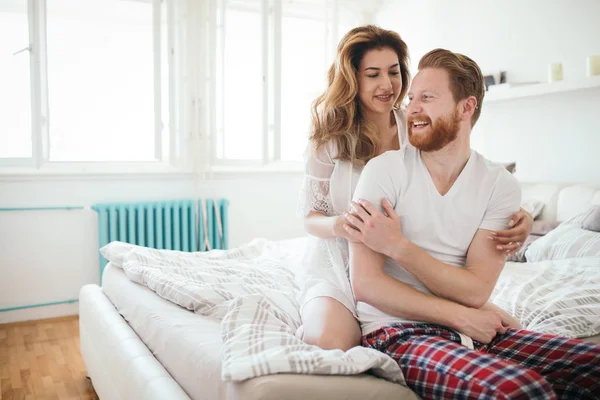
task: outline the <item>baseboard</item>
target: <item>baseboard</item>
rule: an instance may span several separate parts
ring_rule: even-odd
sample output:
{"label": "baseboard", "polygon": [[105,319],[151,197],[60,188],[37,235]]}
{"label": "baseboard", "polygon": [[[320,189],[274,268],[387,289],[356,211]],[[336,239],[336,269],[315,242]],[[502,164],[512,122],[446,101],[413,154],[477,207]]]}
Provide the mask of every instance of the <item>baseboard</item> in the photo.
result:
{"label": "baseboard", "polygon": [[0,312],[0,324],[25,321],[45,319],[59,317],[74,315],[78,315],[79,309],[79,303],[69,303],[67,304],[59,304],[40,307],[21,309]]}

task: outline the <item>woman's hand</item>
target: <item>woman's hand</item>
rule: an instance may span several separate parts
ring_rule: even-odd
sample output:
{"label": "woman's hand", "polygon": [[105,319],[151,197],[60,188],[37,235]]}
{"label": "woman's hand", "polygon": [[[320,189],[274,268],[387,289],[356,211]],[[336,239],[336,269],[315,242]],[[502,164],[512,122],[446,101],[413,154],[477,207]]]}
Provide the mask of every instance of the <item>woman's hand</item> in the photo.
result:
{"label": "woman's hand", "polygon": [[507,255],[512,254],[518,250],[530,234],[533,226],[533,216],[526,211],[522,209],[512,215],[509,224],[510,229],[492,232],[490,238],[496,242],[496,249],[505,251]]}
{"label": "woman's hand", "polygon": [[359,199],[359,203],[352,202],[352,210],[344,214],[347,220],[347,224],[344,227],[347,233],[356,241],[360,241],[373,250],[384,255],[391,256],[392,249],[401,245],[405,239],[401,232],[400,219],[387,199],[382,199],[382,206],[387,216],[382,213],[368,201]]}
{"label": "woman's hand", "polygon": [[[346,230],[344,226],[349,223],[344,215],[335,216],[335,220],[333,228],[333,236],[343,238],[351,242],[359,242],[359,240],[355,238]],[[354,227],[351,229],[355,229]]]}

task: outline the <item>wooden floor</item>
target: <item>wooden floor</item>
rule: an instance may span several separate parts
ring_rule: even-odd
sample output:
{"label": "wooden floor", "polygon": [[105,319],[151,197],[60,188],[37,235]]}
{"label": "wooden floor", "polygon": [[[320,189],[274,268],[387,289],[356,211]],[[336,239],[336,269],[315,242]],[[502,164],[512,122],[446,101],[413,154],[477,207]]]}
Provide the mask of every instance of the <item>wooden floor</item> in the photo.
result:
{"label": "wooden floor", "polygon": [[89,379],[85,375],[85,367],[80,354],[78,316],[62,318],[0,325],[0,399],[98,399]]}

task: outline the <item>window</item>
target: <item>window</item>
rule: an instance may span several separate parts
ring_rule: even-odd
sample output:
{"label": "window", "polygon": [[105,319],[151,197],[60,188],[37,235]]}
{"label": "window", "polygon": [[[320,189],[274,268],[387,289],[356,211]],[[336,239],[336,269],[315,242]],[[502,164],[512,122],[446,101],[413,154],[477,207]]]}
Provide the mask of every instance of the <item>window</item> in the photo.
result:
{"label": "window", "polygon": [[[114,171],[139,172],[138,168],[196,171],[214,165],[262,165],[301,161],[310,131],[312,102],[325,90],[327,71],[334,59],[337,43],[346,30],[362,21],[361,9],[365,3],[356,0],[141,0],[2,0],[0,4],[0,107],[4,112],[0,124],[0,167],[21,167],[28,172],[35,168],[50,172]],[[13,172],[14,168],[3,168],[1,172]]]}
{"label": "window", "polygon": [[217,2],[215,17],[216,23],[215,42],[217,63],[214,87],[215,108],[215,149],[213,162],[217,164],[246,163],[267,163],[275,161],[292,162],[302,160],[310,130],[312,102],[325,90],[327,72],[335,56],[335,50],[340,37],[338,31],[344,26],[353,26],[361,14],[338,10],[337,1],[315,0],[229,0]]}
{"label": "window", "polygon": [[150,161],[155,159],[154,104],[153,69],[153,28],[152,3],[120,1],[106,7],[101,4],[104,0],[99,1],[87,0],[85,7],[78,6],[82,0],[51,0],[47,6],[48,99],[50,115],[49,133],[50,141],[49,161]]}
{"label": "window", "polygon": [[0,64],[9,68],[0,75],[0,83],[5,90],[0,91],[0,105],[3,110],[12,110],[2,124],[0,135],[0,160],[11,166],[10,159],[29,160],[31,165],[60,162],[165,162],[176,156],[175,136],[180,124],[176,110],[177,81],[175,77],[177,62],[175,47],[177,35],[174,25],[176,9],[170,0],[53,0],[29,1],[23,0],[12,0],[0,2]]}
{"label": "window", "polygon": [[318,4],[307,5],[301,8],[285,2],[282,12],[281,81],[281,123],[280,127],[281,147],[281,161],[297,161],[302,159],[302,153],[306,146],[306,141],[310,131],[311,113],[312,102],[322,93],[326,86],[327,65],[334,61],[329,52],[326,39],[328,34],[326,7]]}
{"label": "window", "polygon": [[247,0],[237,6],[227,7],[224,1],[218,11],[217,36],[217,45],[220,50],[217,60],[217,133],[217,157],[229,159],[262,159],[263,111],[262,91],[263,87],[263,72],[261,56],[263,51],[261,8],[261,0]]}
{"label": "window", "polygon": [[24,159],[32,157],[31,122],[31,101],[30,84],[29,35],[27,5],[27,1],[7,1],[0,4],[0,65],[2,69],[0,76],[0,107],[2,115],[0,122],[0,158],[15,159]]}

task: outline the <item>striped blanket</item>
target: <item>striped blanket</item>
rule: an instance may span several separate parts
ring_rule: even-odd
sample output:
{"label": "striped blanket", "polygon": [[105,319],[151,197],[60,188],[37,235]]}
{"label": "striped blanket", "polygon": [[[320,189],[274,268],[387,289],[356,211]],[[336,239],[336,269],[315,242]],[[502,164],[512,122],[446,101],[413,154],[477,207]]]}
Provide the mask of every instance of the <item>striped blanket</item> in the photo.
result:
{"label": "striped blanket", "polygon": [[[338,350],[326,351],[303,342],[296,334],[301,324],[297,300],[298,288],[295,271],[299,271],[303,248],[301,240],[285,244],[258,239],[234,249],[192,253],[152,249],[113,241],[100,251],[114,266],[122,268],[130,280],[146,286],[162,297],[196,313],[221,319],[222,353],[222,380],[238,381],[276,373],[351,375],[369,371],[392,382],[405,383],[402,374],[396,363],[386,355],[371,349],[357,347],[345,352]],[[600,258],[582,258],[532,263],[507,263],[492,295],[492,301],[519,318],[525,329],[576,338],[600,334]]]}
{"label": "striped blanket", "polygon": [[266,240],[258,239],[243,246],[230,250],[219,250],[192,253],[164,250],[157,250],[114,241],[101,249],[101,253],[112,265],[122,268],[128,278],[135,282],[146,286],[167,300],[200,314],[221,319],[222,353],[222,380],[239,381],[259,376],[280,373],[352,375],[368,371],[393,382],[404,383],[401,371],[393,359],[375,350],[361,347],[356,347],[346,352],[339,350],[326,351],[303,342],[296,334],[301,324],[297,300],[298,288],[294,272],[300,265],[302,246],[285,247]]}

